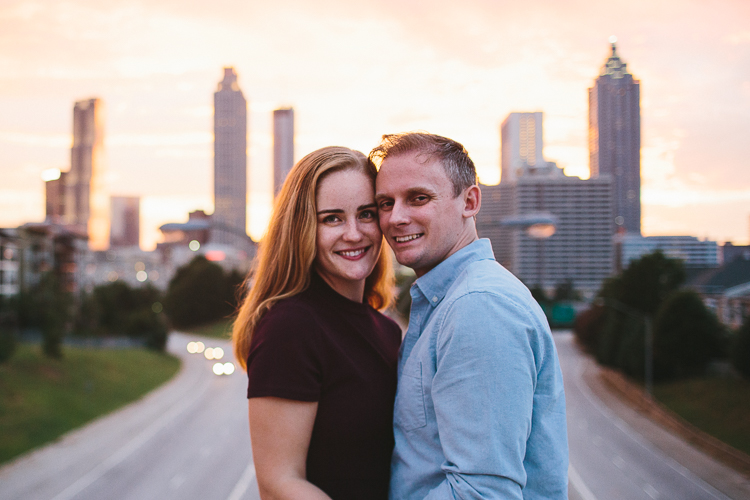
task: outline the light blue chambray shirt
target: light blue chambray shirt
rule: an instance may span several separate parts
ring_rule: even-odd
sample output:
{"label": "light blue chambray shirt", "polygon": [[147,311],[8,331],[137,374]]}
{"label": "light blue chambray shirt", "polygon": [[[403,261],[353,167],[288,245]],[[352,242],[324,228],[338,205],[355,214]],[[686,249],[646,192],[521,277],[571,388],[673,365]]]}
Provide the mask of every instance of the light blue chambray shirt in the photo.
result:
{"label": "light blue chambray shirt", "polygon": [[482,239],[462,248],[416,281],[411,290],[412,303],[409,326],[402,345],[398,369],[399,378],[394,413],[395,450],[393,455],[390,500],[454,499],[567,499],[568,447],[563,382],[556,349],[544,314],[525,286],[495,260],[489,240]]}

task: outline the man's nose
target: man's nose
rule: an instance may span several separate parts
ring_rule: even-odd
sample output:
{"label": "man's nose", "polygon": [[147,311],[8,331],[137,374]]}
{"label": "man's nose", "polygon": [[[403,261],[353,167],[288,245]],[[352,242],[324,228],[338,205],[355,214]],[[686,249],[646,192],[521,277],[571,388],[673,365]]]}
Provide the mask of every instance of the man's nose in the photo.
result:
{"label": "man's nose", "polygon": [[389,215],[389,223],[392,225],[401,225],[410,223],[410,218],[408,208],[404,203],[395,202]]}

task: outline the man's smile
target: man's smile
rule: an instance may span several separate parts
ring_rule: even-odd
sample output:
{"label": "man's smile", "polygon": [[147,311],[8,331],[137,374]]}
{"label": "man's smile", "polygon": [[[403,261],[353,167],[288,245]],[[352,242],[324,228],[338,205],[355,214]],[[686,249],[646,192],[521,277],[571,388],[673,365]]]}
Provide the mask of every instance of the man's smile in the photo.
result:
{"label": "man's smile", "polygon": [[423,236],[425,234],[423,233],[417,233],[419,234],[415,234],[404,236],[398,236],[394,237],[394,240],[398,243],[403,243],[414,240]]}

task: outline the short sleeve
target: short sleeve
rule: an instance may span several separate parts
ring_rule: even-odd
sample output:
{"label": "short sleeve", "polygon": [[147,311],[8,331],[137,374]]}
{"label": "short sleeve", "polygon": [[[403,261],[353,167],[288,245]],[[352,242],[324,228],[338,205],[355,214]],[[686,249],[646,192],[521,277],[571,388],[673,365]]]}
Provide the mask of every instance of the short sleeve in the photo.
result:
{"label": "short sleeve", "polygon": [[276,397],[300,401],[319,401],[322,382],[322,363],[317,347],[317,339],[320,333],[312,311],[298,303],[280,302],[272,307],[260,321],[253,336],[247,362],[248,389],[247,394],[248,398],[261,397]]}

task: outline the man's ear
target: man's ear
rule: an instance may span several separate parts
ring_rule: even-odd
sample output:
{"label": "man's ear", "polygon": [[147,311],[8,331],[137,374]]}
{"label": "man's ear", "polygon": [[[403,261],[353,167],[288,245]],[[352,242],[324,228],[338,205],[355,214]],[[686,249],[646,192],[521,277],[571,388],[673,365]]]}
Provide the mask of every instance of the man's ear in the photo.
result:
{"label": "man's ear", "polygon": [[467,189],[463,194],[464,202],[464,209],[462,214],[464,218],[472,218],[479,212],[481,205],[481,190],[477,185],[473,185]]}

